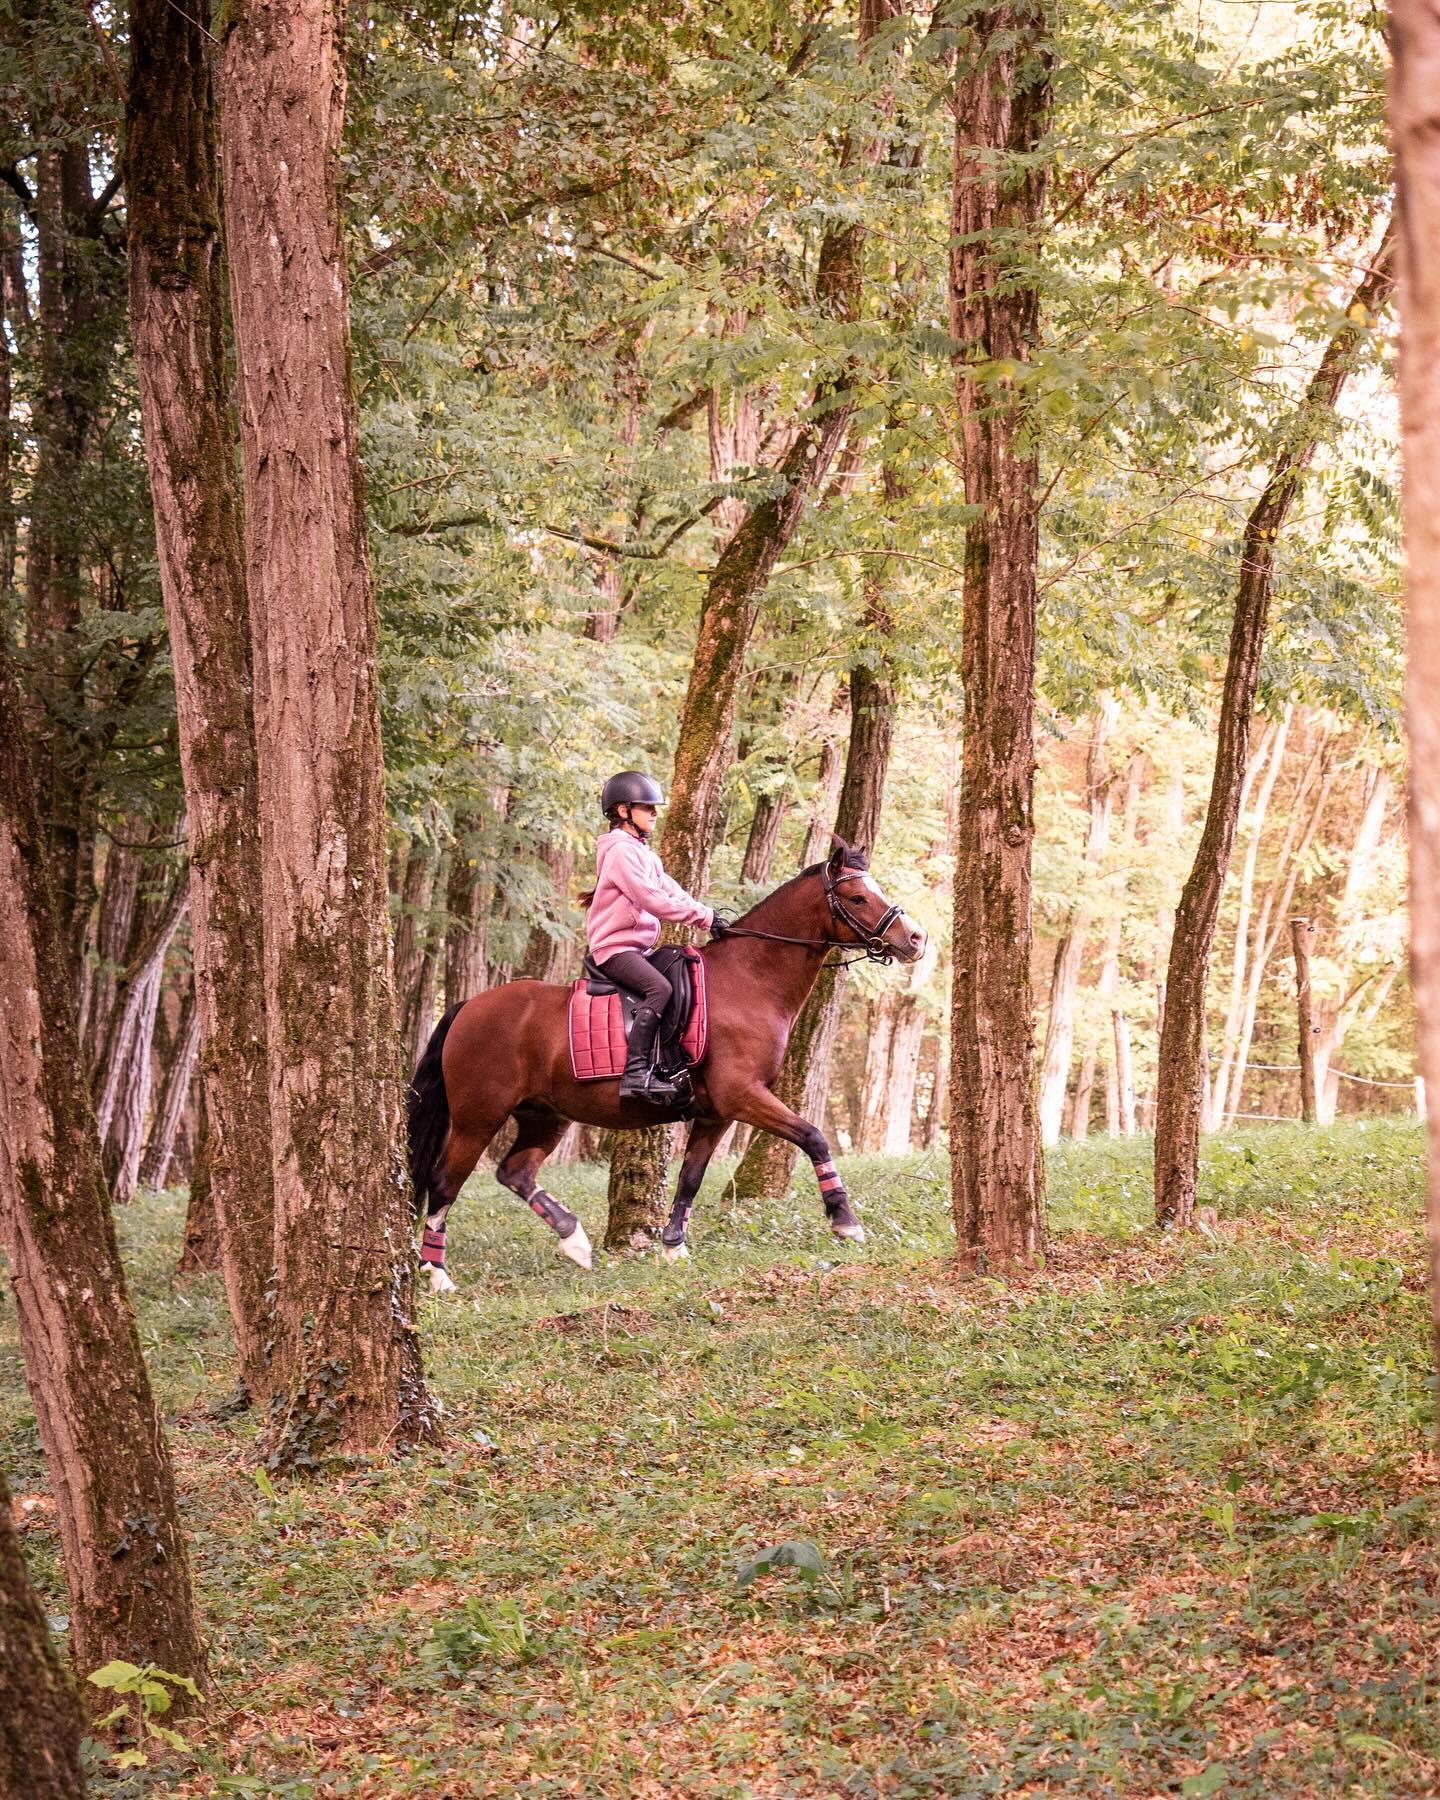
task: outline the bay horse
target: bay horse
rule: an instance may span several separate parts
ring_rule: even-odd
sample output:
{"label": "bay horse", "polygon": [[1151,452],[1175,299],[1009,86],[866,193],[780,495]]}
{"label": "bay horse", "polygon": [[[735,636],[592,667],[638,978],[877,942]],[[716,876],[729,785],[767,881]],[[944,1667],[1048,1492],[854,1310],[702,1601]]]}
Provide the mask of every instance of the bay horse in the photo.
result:
{"label": "bay horse", "polygon": [[823,1133],[773,1094],[791,1030],[829,952],[839,945],[875,960],[916,962],[926,949],[926,933],[886,898],[868,871],[868,854],[836,838],[833,853],[782,885],[703,948],[710,1028],[705,1056],[692,1071],[693,1099],[667,1107],[618,1096],[618,1078],[580,1083],[572,1074],[568,1038],[569,986],[519,979],[453,1006],[439,1021],[417,1066],[408,1095],[409,1156],[417,1208],[426,1214],[421,1256],[435,1293],[454,1290],[444,1265],[445,1217],[486,1148],[510,1116],[516,1120],[517,1136],[495,1172],[558,1235],[560,1251],[585,1269],[592,1267],[591,1244],[579,1219],[537,1184],[538,1171],[571,1122],[623,1131],[693,1119],[661,1248],[669,1261],[684,1257],[689,1213],[713,1153],[731,1121],[768,1131],[801,1148],[814,1166],[830,1228],[839,1237],[863,1243],[865,1231],[850,1204]]}

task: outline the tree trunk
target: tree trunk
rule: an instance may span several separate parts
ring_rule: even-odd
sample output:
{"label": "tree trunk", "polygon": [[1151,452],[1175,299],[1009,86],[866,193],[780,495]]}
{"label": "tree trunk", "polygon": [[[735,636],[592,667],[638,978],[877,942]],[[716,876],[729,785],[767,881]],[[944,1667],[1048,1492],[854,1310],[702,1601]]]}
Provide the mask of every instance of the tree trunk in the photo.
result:
{"label": "tree trunk", "polygon": [[385,826],[374,602],[362,511],[337,160],[344,115],[345,67],[332,0],[239,0],[228,9],[221,70],[223,190],[239,380],[260,809],[266,1026],[270,1060],[277,1289],[271,1459],[278,1468],[401,1446],[435,1431],[414,1325],[412,1223],[400,1149],[401,1077],[386,901]]}
{"label": "tree trunk", "polygon": [[1273,578],[1276,543],[1292,509],[1325,419],[1331,415],[1356,351],[1393,286],[1392,230],[1388,224],[1372,265],[1355,292],[1344,321],[1332,337],[1286,437],[1276,468],[1246,523],[1221,707],[1215,765],[1207,816],[1194,863],[1177,908],[1168,964],[1165,1018],[1158,1059],[1154,1176],[1157,1225],[1186,1228],[1193,1223],[1198,1165],[1203,1068],[1202,1043],[1210,955],[1235,834]]}
{"label": "tree trunk", "polygon": [[[1029,1258],[1044,1244],[1043,1167],[1035,1096],[1033,1003],[1030,990],[1035,654],[1039,498],[1037,452],[1024,433],[1023,398],[991,392],[977,379],[975,364],[1027,363],[1038,336],[1039,294],[1022,270],[1041,223],[1047,175],[1035,157],[1050,112],[1050,47],[1046,14],[1036,0],[1016,0],[969,14],[954,94],[955,135],[950,280],[951,336],[957,341],[956,386],[966,501],[974,514],[967,528],[963,585],[962,670],[965,691],[961,803],[955,875],[950,1155],[953,1209],[962,1262],[971,1267]],[[1018,269],[1007,239],[1026,244]]]}
{"label": "tree trunk", "polygon": [[[141,883],[142,854],[128,843],[112,843],[107,852],[94,935],[93,956],[87,969],[82,992],[79,1029],[87,1067],[94,1070],[101,1061],[119,990],[119,979],[131,958],[132,930]],[[137,819],[132,828],[139,834],[143,828]]]}
{"label": "tree trunk", "polygon": [[[406,1006],[403,1021],[404,1069],[412,1070],[417,1066],[436,1022],[436,991],[443,940],[441,919],[433,912],[427,922],[419,970],[412,996]],[[442,852],[439,859],[435,885],[443,892],[448,882],[448,854]]]}
{"label": "tree trunk", "polygon": [[[1279,944],[1302,866],[1322,821],[1333,780],[1330,756],[1322,738],[1305,776],[1290,804],[1285,838],[1280,855],[1279,875],[1264,894],[1256,921],[1247,992],[1227,1114],[1215,1117],[1216,1126],[1233,1124],[1238,1112],[1258,1008],[1260,991],[1269,962]],[[1312,773],[1318,773],[1318,784],[1307,814],[1301,813]]]}
{"label": "tree trunk", "polygon": [[1312,920],[1296,917],[1290,921],[1295,964],[1302,1121],[1310,1126],[1317,1121],[1315,1054],[1315,1036],[1312,1016],[1310,956],[1315,928]]}
{"label": "tree trunk", "polygon": [[781,831],[790,806],[788,795],[783,792],[765,793],[757,797],[741,868],[741,881],[756,886],[768,885]]}
{"label": "tree trunk", "polygon": [[119,1002],[112,1014],[101,1064],[96,1073],[96,1119],[103,1149],[116,1137],[115,1122],[129,1073],[138,1067],[137,1056],[148,1061],[161,977],[171,942],[185,914],[188,901],[184,879],[177,879],[169,895],[143,913],[136,926],[141,939],[132,961],[118,980]]}
{"label": "tree trunk", "polygon": [[1088,824],[1080,891],[1071,906],[1055,951],[1048,1018],[1041,1068],[1039,1110],[1042,1143],[1048,1146],[1059,1139],[1073,1047],[1075,1009],[1090,913],[1085,884],[1095,878],[1104,862],[1110,834],[1112,783],[1105,743],[1118,713],[1118,703],[1107,693],[1094,717],[1087,759]]}
{"label": "tree trunk", "polygon": [[1236,922],[1231,987],[1222,1042],[1221,1058],[1215,1080],[1213,1105],[1218,1116],[1227,1120],[1233,1103],[1230,1092],[1244,1012],[1249,936],[1255,874],[1269,806],[1283,760],[1293,707],[1288,703],[1278,725],[1265,727],[1260,746],[1249,761],[1240,800],[1239,817],[1243,822],[1251,790],[1260,771],[1264,769],[1242,871]]}
{"label": "tree trunk", "polygon": [[184,1240],[176,1271],[177,1275],[195,1274],[222,1267],[222,1251],[211,1176],[210,1139],[202,1109],[188,1195]]}
{"label": "tree trunk", "polygon": [[1112,1012],[1112,1024],[1115,1052],[1114,1064],[1118,1107],[1118,1128],[1121,1135],[1134,1136],[1136,1128],[1136,1117],[1129,1026],[1124,1013],[1118,1008]]}
{"label": "tree trunk", "polygon": [[[822,859],[828,850],[845,760],[836,741],[828,735],[821,741],[817,778],[811,795],[809,817],[798,866],[803,869]],[[849,686],[836,686],[836,708],[845,706],[849,693]]]}
{"label": "tree trunk", "polygon": [[[1342,952],[1337,966],[1336,993],[1316,1007],[1318,1026],[1316,1043],[1317,1117],[1321,1125],[1334,1123],[1338,1096],[1338,1078],[1331,1067],[1342,1051],[1346,1036],[1377,970],[1351,987],[1349,981],[1351,958]],[[1347,863],[1345,878],[1337,909],[1338,923],[1343,933],[1371,882],[1375,856],[1382,838],[1391,790],[1390,772],[1381,766],[1365,770],[1364,802],[1354,845]]]}
{"label": "tree trunk", "polygon": [[879,1149],[890,1155],[904,1155],[911,1149],[916,1091],[920,1067],[920,1054],[926,1019],[918,998],[913,995],[902,995],[892,1038],[885,1129]]}
{"label": "tree trunk", "polygon": [[[578,959],[575,946],[541,924],[532,929],[522,968],[525,977],[545,982],[561,981],[571,972]],[[567,844],[552,842],[542,846],[541,860],[546,871],[551,892],[551,912],[560,917],[573,910],[569,892],[574,875],[575,861],[573,849]]]}
{"label": "tree trunk", "polygon": [[211,82],[210,0],[177,7],[164,0],[132,0],[130,97],[127,127],[130,305],[160,571],[173,663],[189,840],[189,898],[210,1172],[228,1303],[235,1332],[241,1384],[257,1403],[271,1394],[269,1281],[275,1258],[261,861],[250,611],[241,542],[241,509],[225,352],[224,270],[221,264],[215,105]]}
{"label": "tree trunk", "polygon": [[200,1045],[200,1018],[193,984],[186,997],[165,1077],[164,1085],[140,1173],[140,1185],[152,1191],[164,1189],[193,1079]]}
{"label": "tree trunk", "polygon": [[862,1153],[877,1153],[884,1148],[889,1104],[893,1046],[901,997],[892,990],[877,998],[869,1008],[860,1112],[854,1147]]}
{"label": "tree trunk", "polygon": [[[394,984],[402,1042],[408,1047],[413,1037],[424,961],[425,944],[430,933],[430,916],[436,873],[436,855],[433,847],[415,837],[409,843],[398,901],[398,910],[393,937]],[[407,1072],[414,1067],[416,1058],[407,1062]]]}
{"label": "tree trunk", "polygon": [[73,974],[48,876],[49,840],[42,835],[13,681],[0,655],[0,1227],[14,1288],[27,1376],[55,1498],[71,1604],[73,1656],[82,1671],[119,1657],[204,1681],[205,1655],[192,1602],[187,1551],[179,1519],[172,1469],[128,1300],[75,1026]]}
{"label": "tree trunk", "polygon": [[486,851],[486,835],[477,815],[462,815],[456,822],[456,840],[451,859],[446,894],[447,925],[445,948],[444,1002],[446,1010],[484,990],[487,970],[486,941],[494,884]]}
{"label": "tree trunk", "polygon": [[[1399,379],[1404,463],[1404,521],[1407,567],[1408,657],[1406,703],[1411,772],[1409,809],[1411,964],[1417,1007],[1421,1074],[1431,1093],[1440,1092],[1440,17],[1426,0],[1392,0],[1390,123],[1396,163],[1403,264]],[[1440,1367],[1440,1121],[1430,1121],[1427,1208],[1434,1351]]]}
{"label": "tree trunk", "polygon": [[62,1663],[50,1638],[45,1612],[32,1585],[13,1523],[11,1493],[0,1471],[0,1695],[0,1794],[11,1800],[84,1800],[88,1790],[80,1755],[82,1716],[71,1676]]}
{"label": "tree trunk", "polygon": [[152,1048],[163,974],[163,963],[157,963],[139,983],[139,1006],[136,1027],[120,1079],[119,1093],[108,1134],[102,1142],[102,1158],[114,1205],[128,1205],[135,1197],[152,1084]]}

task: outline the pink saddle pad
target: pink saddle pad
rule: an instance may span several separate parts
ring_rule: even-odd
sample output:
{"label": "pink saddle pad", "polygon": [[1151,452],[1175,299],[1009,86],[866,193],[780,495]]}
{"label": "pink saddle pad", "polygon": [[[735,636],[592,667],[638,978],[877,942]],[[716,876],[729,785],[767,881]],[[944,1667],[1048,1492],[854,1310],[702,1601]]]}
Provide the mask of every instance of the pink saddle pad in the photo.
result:
{"label": "pink saddle pad", "polygon": [[[578,1082],[617,1079],[623,1072],[627,1052],[621,994],[589,995],[584,977],[572,984],[568,1018],[569,1045],[573,1075]],[[704,961],[695,950],[686,950],[693,991],[691,1010],[680,1045],[692,1068],[704,1057],[708,1038],[708,1011]]]}

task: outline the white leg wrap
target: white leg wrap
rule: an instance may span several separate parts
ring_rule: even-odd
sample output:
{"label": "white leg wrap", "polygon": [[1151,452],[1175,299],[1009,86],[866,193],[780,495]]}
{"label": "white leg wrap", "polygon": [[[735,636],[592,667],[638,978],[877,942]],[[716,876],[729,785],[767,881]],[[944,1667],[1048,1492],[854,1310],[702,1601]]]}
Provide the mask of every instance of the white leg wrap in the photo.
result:
{"label": "white leg wrap", "polygon": [[435,1264],[425,1264],[421,1266],[428,1275],[430,1291],[434,1295],[450,1293],[457,1291],[456,1285],[443,1267]]}
{"label": "white leg wrap", "polygon": [[592,1246],[582,1224],[577,1220],[574,1230],[569,1235],[558,1242],[558,1251],[588,1272],[593,1268]]}

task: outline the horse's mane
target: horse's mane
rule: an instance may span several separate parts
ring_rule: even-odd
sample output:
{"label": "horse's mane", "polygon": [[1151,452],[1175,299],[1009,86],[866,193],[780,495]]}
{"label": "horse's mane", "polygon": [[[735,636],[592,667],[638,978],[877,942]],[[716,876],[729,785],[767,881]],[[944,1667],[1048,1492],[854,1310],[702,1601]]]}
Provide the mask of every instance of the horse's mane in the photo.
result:
{"label": "horse's mane", "polygon": [[[745,923],[783,899],[789,892],[803,882],[823,875],[832,860],[828,858],[807,866],[798,874],[765,895],[752,908],[735,920],[737,924]],[[841,867],[847,871],[863,872],[869,869],[869,855],[866,849],[849,845],[836,837],[836,847],[841,853]]]}

